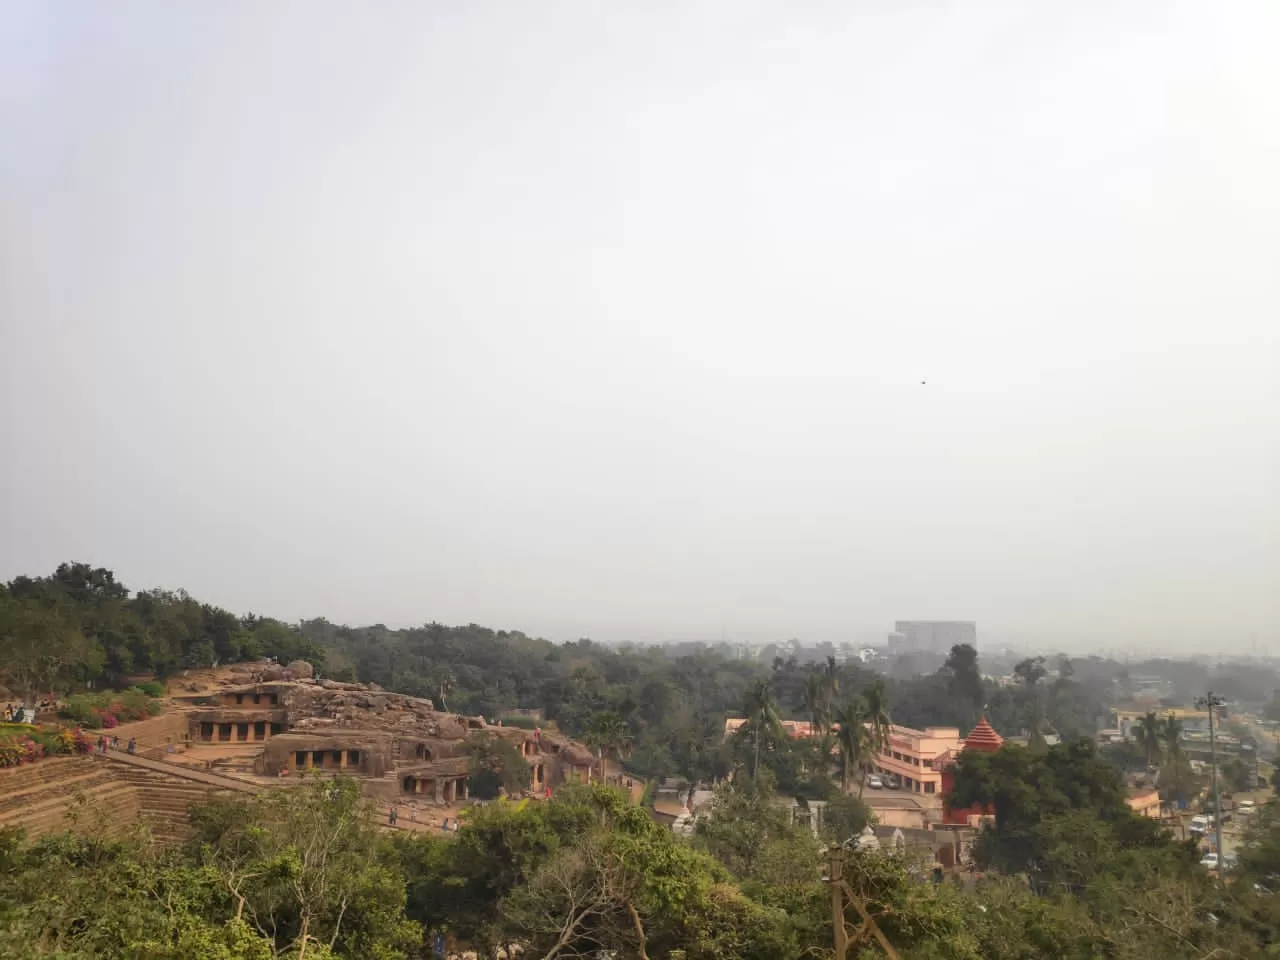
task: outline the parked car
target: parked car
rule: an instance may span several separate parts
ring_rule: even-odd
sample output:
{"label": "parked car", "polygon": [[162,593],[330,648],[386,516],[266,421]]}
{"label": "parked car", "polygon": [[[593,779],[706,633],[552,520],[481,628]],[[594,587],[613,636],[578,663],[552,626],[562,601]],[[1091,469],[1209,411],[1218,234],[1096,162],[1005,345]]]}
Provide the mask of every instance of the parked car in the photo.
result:
{"label": "parked car", "polygon": [[1212,822],[1210,817],[1203,815],[1196,815],[1191,818],[1188,827],[1189,832],[1193,834],[1203,834],[1211,827]]}
{"label": "parked car", "polygon": [[889,789],[900,789],[902,785],[899,776],[892,774],[883,774],[882,779],[885,787]]}
{"label": "parked car", "polygon": [[1236,812],[1242,816],[1251,816],[1256,810],[1256,803],[1252,800],[1241,800],[1237,805]]}
{"label": "parked car", "polygon": [[870,774],[867,779],[867,785],[874,789],[881,789],[885,786],[882,777],[878,774]]}
{"label": "parked car", "polygon": [[1218,853],[1211,852],[1204,855],[1200,861],[1200,865],[1212,870],[1218,869],[1219,861]]}

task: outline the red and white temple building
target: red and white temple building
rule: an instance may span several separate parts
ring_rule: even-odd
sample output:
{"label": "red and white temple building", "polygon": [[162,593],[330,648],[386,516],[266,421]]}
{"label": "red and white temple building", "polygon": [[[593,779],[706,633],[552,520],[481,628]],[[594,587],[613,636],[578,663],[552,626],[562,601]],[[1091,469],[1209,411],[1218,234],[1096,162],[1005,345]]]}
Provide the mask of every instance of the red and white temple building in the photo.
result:
{"label": "red and white temple building", "polygon": [[975,804],[965,809],[951,809],[947,804],[945,798],[954,786],[954,765],[959,754],[966,751],[994,753],[1003,746],[1004,740],[994,729],[983,716],[956,751],[938,758],[935,762],[941,773],[943,800],[943,824],[978,827],[984,820],[994,816],[994,810]]}

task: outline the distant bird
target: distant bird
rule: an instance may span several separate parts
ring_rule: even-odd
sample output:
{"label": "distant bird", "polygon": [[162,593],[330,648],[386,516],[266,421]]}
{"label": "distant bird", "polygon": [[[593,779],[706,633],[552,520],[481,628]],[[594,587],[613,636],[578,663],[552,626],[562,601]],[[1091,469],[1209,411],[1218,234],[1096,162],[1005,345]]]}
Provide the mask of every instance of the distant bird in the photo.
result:
{"label": "distant bird", "polygon": [[919,382],[922,384],[920,385],[925,385],[926,383],[927,382],[923,380]]}

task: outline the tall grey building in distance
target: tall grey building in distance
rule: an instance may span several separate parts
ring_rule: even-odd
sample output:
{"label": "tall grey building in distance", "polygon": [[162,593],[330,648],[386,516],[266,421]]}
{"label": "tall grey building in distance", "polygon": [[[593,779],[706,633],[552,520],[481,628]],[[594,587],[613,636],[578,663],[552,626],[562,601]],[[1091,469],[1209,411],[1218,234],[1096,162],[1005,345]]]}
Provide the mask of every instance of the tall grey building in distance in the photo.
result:
{"label": "tall grey building in distance", "polygon": [[888,653],[890,657],[916,653],[947,655],[952,647],[959,644],[968,644],[976,649],[976,623],[972,621],[897,621],[888,641]]}

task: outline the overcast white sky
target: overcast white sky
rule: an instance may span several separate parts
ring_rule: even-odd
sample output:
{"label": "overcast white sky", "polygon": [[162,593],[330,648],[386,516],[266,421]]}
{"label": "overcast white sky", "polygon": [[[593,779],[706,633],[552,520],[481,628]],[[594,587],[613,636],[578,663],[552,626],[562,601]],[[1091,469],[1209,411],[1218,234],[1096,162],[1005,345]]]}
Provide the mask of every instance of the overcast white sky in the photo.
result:
{"label": "overcast white sky", "polygon": [[178,586],[235,610],[353,622],[477,622],[564,638],[874,639],[900,618],[977,619],[981,640],[1210,651],[1280,642],[1280,6],[1273,2],[652,2],[7,2],[0,27],[0,580],[78,559],[113,568],[130,587]]}

